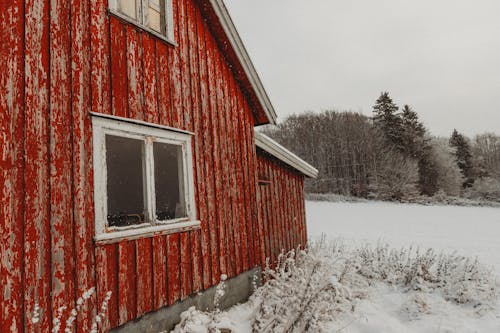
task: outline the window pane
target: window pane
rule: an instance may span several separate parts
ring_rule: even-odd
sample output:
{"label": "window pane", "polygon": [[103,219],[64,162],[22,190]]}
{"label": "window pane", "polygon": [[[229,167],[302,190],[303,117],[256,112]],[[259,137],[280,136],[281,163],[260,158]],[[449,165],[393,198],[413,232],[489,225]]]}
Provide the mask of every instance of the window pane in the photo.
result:
{"label": "window pane", "polygon": [[155,142],[154,145],[155,179],[156,205],[156,215],[158,220],[163,221],[187,217],[183,187],[184,181],[182,172],[183,168],[182,150],[182,146]]}
{"label": "window pane", "polygon": [[132,18],[136,19],[138,18],[137,7],[137,1],[140,1],[138,0],[117,0],[117,10],[121,13]]}
{"label": "window pane", "polygon": [[165,12],[165,0],[149,0],[148,17],[148,27],[162,34],[162,35],[166,35]]}
{"label": "window pane", "polygon": [[143,157],[144,141],[140,140],[108,135],[106,135],[106,143],[107,183],[108,225],[111,227],[120,227],[140,224],[145,222],[144,188],[144,179]]}

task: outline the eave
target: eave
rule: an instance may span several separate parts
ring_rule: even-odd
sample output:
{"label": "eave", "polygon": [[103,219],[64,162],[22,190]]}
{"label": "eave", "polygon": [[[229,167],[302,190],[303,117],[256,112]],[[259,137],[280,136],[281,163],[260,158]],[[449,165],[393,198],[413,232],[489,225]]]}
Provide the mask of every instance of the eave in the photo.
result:
{"label": "eave", "polygon": [[243,43],[224,3],[223,0],[199,0],[203,13],[208,20],[210,29],[214,32],[217,41],[227,60],[231,66],[236,78],[244,89],[244,92],[251,103],[255,118],[255,125],[276,124],[277,116],[275,110]]}
{"label": "eave", "polygon": [[299,157],[291,152],[281,145],[267,136],[259,132],[255,132],[255,142],[256,146],[291,167],[300,172],[306,176],[312,178],[317,178],[319,173],[317,169],[303,160]]}

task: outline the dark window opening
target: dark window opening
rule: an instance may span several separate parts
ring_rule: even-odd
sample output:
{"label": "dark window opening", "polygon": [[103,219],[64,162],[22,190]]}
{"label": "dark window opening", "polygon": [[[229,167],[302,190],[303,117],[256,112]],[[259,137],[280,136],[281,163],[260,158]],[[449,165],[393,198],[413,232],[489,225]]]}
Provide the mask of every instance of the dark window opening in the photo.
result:
{"label": "dark window opening", "polygon": [[183,218],[187,217],[186,206],[184,192],[183,160],[182,155],[182,146],[155,142],[153,147],[154,155],[155,182],[156,208],[156,218],[161,221]]}
{"label": "dark window opening", "polygon": [[144,140],[133,139],[110,135],[106,135],[106,154],[107,176],[107,194],[108,214],[107,218],[109,227],[123,227],[145,223],[145,210],[144,187],[145,177],[143,164],[144,144]]}

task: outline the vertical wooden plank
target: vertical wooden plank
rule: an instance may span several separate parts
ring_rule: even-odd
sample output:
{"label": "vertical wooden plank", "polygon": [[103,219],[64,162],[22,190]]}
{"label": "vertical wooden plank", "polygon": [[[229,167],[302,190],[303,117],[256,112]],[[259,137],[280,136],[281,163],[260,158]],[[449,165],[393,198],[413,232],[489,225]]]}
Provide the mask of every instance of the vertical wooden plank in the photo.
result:
{"label": "vertical wooden plank", "polygon": [[169,73],[170,61],[169,54],[172,53],[168,50],[173,47],[168,46],[164,43],[157,42],[157,51],[156,68],[158,79],[157,78],[158,92],[158,104],[159,120],[160,124],[168,126],[174,126],[172,122],[172,109],[170,91],[170,77]]}
{"label": "vertical wooden plank", "polygon": [[180,238],[179,234],[173,234],[167,236],[167,265],[168,275],[167,279],[168,299],[168,304],[171,305],[180,299],[180,264]]}
{"label": "vertical wooden plank", "polygon": [[[38,1],[30,0],[25,2],[26,17],[25,22],[25,59],[26,63],[25,72],[25,99],[26,103],[25,116],[25,179],[26,187],[25,216],[25,304],[25,329],[30,332],[40,332],[50,330],[51,321],[50,298],[50,249],[49,208],[50,204],[48,152],[49,77],[49,6],[48,1]],[[39,323],[33,323],[31,319],[35,305],[40,306],[40,319]]]}
{"label": "vertical wooden plank", "polygon": [[300,198],[301,198],[299,190],[299,176],[295,175],[293,184],[294,186],[294,198],[295,196],[294,205],[294,215],[295,233],[296,231],[295,240],[295,248],[299,247],[302,243],[302,228],[299,213],[300,215]]}
{"label": "vertical wooden plank", "polygon": [[252,231],[253,250],[254,254],[252,264],[254,267],[259,261],[259,254],[263,252],[263,248],[260,241],[261,236],[257,211],[256,192],[258,184],[258,181],[256,173],[257,168],[256,163],[256,150],[254,136],[254,120],[251,112],[247,112],[248,118],[248,123],[247,130],[248,134],[247,138],[247,142],[249,161],[249,188],[250,192],[251,220],[253,232]]}
{"label": "vertical wooden plank", "polygon": [[112,111],[115,116],[128,117],[128,86],[127,53],[127,37],[125,28],[119,20],[111,16],[110,21],[110,35],[111,39],[110,43],[111,65],[111,82],[112,104]]}
{"label": "vertical wooden plank", "polygon": [[136,250],[135,241],[121,241],[118,246],[118,292],[119,314],[119,324],[121,325],[136,318],[137,310],[137,292],[136,259]]}
{"label": "vertical wooden plank", "polygon": [[142,34],[134,27],[129,24],[126,28],[127,52],[127,65],[128,87],[128,97],[129,117],[139,120],[144,120],[144,79],[142,63],[143,54],[141,44]]}
{"label": "vertical wooden plank", "polygon": [[142,37],[143,54],[142,59],[143,64],[144,88],[144,95],[145,121],[152,123],[158,123],[159,119],[157,84],[157,75],[156,58],[157,60],[156,42],[155,37],[148,34],[143,34]]}
{"label": "vertical wooden plank", "polygon": [[242,110],[237,90],[238,88],[233,80],[231,87],[233,95],[232,96],[232,102],[233,106],[232,119],[234,119],[233,127],[234,131],[234,151],[235,155],[234,160],[234,165],[236,188],[235,187],[236,214],[233,218],[233,222],[232,226],[233,232],[233,239],[235,251],[234,256],[234,272],[236,276],[243,271],[242,258],[243,252],[247,250],[242,245],[242,239],[243,235],[241,231],[241,221],[245,221],[245,214],[246,204],[244,194],[244,189],[243,176],[244,172],[243,159],[243,153],[241,137],[242,121]]}
{"label": "vertical wooden plank", "polygon": [[67,306],[62,318],[67,318],[70,310],[74,307],[75,302],[74,289],[74,259],[72,217],[72,152],[71,145],[72,141],[71,126],[71,61],[70,54],[71,50],[70,31],[68,27],[70,23],[70,11],[69,2],[64,0],[53,0],[50,7],[50,157],[50,229],[51,251],[51,303],[52,317],[57,317],[60,308]]}
{"label": "vertical wooden plank", "polygon": [[167,245],[166,236],[159,237],[153,237],[153,269],[154,267],[153,281],[154,309],[157,310],[167,305]]}
{"label": "vertical wooden plank", "polygon": [[192,131],[192,110],[191,91],[190,68],[190,61],[187,19],[187,0],[179,0],[177,8],[177,19],[179,35],[179,44],[181,71],[181,78],[180,85],[181,83],[182,102],[183,128]]}
{"label": "vertical wooden plank", "polygon": [[197,36],[199,73],[200,77],[200,101],[201,131],[198,136],[202,139],[203,151],[203,173],[205,176],[205,199],[206,203],[205,208],[201,206],[203,201],[198,201],[202,211],[206,209],[205,219],[201,218],[201,238],[203,262],[203,288],[207,289],[214,283],[216,272],[212,271],[218,255],[217,246],[215,238],[215,225],[216,217],[215,213],[214,176],[211,167],[213,165],[212,158],[212,138],[210,134],[210,109],[208,79],[208,71],[206,59],[205,26],[198,9],[196,12]]}
{"label": "vertical wooden plank", "polygon": [[136,297],[137,311],[136,316],[140,317],[146,313],[153,310],[153,286],[152,284],[154,267],[153,269],[152,238],[146,238],[136,240],[136,274],[137,278],[136,291],[137,295]]}
{"label": "vertical wooden plank", "polygon": [[[123,116],[127,116],[126,93],[126,73],[125,46],[116,49],[117,44],[111,48],[110,18],[107,13],[108,5],[108,0],[90,0],[91,60],[91,103],[93,112],[109,114],[113,113]],[[97,305],[100,310],[108,292],[111,292],[111,297],[108,303],[108,309],[103,321],[99,328],[101,332],[106,332],[119,324],[118,302],[118,245],[112,245],[100,246],[95,248],[96,261]],[[125,37],[122,27],[114,21],[114,42],[125,44]],[[112,75],[118,88],[125,88],[125,91],[116,89],[117,95],[113,94],[113,104],[111,100],[111,83]],[[110,62],[110,57],[113,57],[113,62]],[[123,81],[120,86],[120,79]]]}
{"label": "vertical wooden plank", "polygon": [[270,210],[269,214],[272,221],[272,228],[273,232],[272,234],[273,250],[274,248],[272,259],[274,263],[277,259],[277,257],[281,250],[280,246],[279,237],[280,232],[279,231],[279,222],[277,216],[277,212],[278,208],[276,204],[275,187],[276,189],[276,181],[273,167],[270,161],[267,163],[268,171],[271,183],[269,187],[269,193],[268,193],[271,210]]}
{"label": "vertical wooden plank", "polygon": [[307,246],[307,230],[306,217],[304,191],[304,176],[301,176],[300,185],[299,184],[300,196],[300,207],[301,215],[300,213],[301,219],[301,224],[303,232],[303,247],[306,248]]}
{"label": "vertical wooden plank", "polygon": [[117,254],[118,250],[118,244],[110,244],[112,245],[98,246],[96,249],[96,267],[97,291],[99,303],[98,305],[100,310],[107,293],[111,291],[111,297],[108,303],[108,308],[105,316],[100,326],[100,331],[105,332],[114,327],[118,326],[119,322],[118,303],[119,305],[119,294],[117,289],[118,283],[117,277],[118,267],[117,268],[118,260]]}
{"label": "vertical wooden plank", "polygon": [[270,213],[272,206],[270,195],[270,191],[272,184],[272,179],[269,173],[269,169],[268,164],[264,156],[262,160],[262,165],[266,178],[270,183],[264,187],[264,193],[266,205],[265,206],[266,210],[265,215],[266,222],[268,226],[269,252],[270,250],[269,257],[270,261],[274,260],[274,253],[275,249],[273,236],[274,232],[273,220]]}
{"label": "vertical wooden plank", "polygon": [[[192,123],[190,127],[193,132],[201,134],[200,109],[200,80],[198,63],[197,34],[196,19],[192,2],[188,1],[185,7],[187,36],[189,52],[189,65],[191,107],[191,117]],[[193,142],[194,162],[193,164],[195,184],[195,196],[196,200],[197,216],[199,220],[204,220],[206,215],[205,192],[205,179],[203,175],[203,167],[201,159],[202,158],[203,142],[201,135],[195,135]],[[193,247],[191,260],[192,264],[192,292],[195,293],[201,290],[203,278],[202,263],[201,236],[201,231],[195,231],[190,233],[191,240],[190,241]]]}
{"label": "vertical wooden plank", "polygon": [[238,217],[238,207],[237,194],[238,184],[236,181],[236,160],[235,145],[237,144],[235,137],[234,123],[237,123],[237,114],[236,112],[237,106],[235,102],[234,87],[234,81],[232,75],[225,62],[222,60],[223,75],[226,79],[226,84],[224,84],[225,108],[225,124],[227,131],[227,150],[228,174],[229,186],[227,190],[229,196],[229,200],[231,208],[229,212],[229,216],[226,231],[228,242],[228,276],[232,277],[235,276],[236,266],[236,251],[237,251],[234,238],[234,225]]}
{"label": "vertical wooden plank", "polygon": [[283,244],[283,248],[286,253],[289,250],[288,237],[287,238],[288,233],[286,221],[287,221],[286,210],[286,201],[288,198],[284,188],[284,179],[285,175],[284,174],[282,165],[276,161],[275,165],[276,167],[276,171],[278,183],[277,190],[278,188],[278,197],[280,216],[282,234],[279,236],[282,240]]}
{"label": "vertical wooden plank", "polygon": [[249,235],[249,251],[250,255],[249,260],[249,268],[255,267],[255,259],[258,255],[256,240],[258,235],[257,225],[255,195],[256,184],[255,177],[255,167],[253,163],[254,158],[255,144],[253,138],[254,122],[252,113],[247,103],[245,103],[245,118],[246,116],[245,136],[247,163],[247,177],[248,204],[249,206],[248,213]]}
{"label": "vertical wooden plank", "polygon": [[283,181],[284,183],[284,191],[286,194],[287,200],[285,208],[286,210],[286,220],[285,224],[287,228],[287,233],[288,249],[290,250],[294,248],[293,239],[294,228],[293,221],[293,215],[292,204],[295,197],[290,186],[290,182],[294,175],[289,168],[285,168],[287,169],[283,169],[283,173],[284,177]]}
{"label": "vertical wooden plank", "polygon": [[[266,218],[265,214],[266,210],[266,199],[264,196],[264,187],[268,185],[258,184],[257,198],[258,212],[258,217],[260,226],[262,231],[261,237],[260,241],[262,242],[264,250],[261,254],[260,262],[260,266],[264,268],[265,264],[266,258],[269,257],[269,245],[268,238],[269,232]],[[263,172],[262,159],[257,153],[257,171],[258,179],[266,179]]]}
{"label": "vertical wooden plank", "polygon": [[0,210],[0,332],[23,332],[23,246],[24,190],[24,85],[24,41],[21,37],[24,29],[24,12],[23,1],[1,2],[0,7],[1,33],[8,48],[3,50],[0,59],[0,86],[4,88],[4,93],[0,94],[0,200],[2,204]]}
{"label": "vertical wooden plank", "polygon": [[[72,100],[73,155],[73,222],[75,233],[74,241],[76,262],[75,293],[78,298],[90,289],[95,287],[95,251],[93,241],[94,230],[93,179],[92,150],[92,128],[89,113],[91,109],[91,90],[92,82],[91,71],[90,8],[88,2],[71,0],[71,36],[72,48],[71,52],[72,84]],[[95,303],[96,304],[94,293],[83,307],[77,319],[76,327],[78,331],[88,330],[96,313]]]}
{"label": "vertical wooden plank", "polygon": [[[99,113],[111,113],[111,102],[110,98],[111,90],[110,55],[118,50],[110,50],[110,42],[111,38],[109,17],[107,13],[108,7],[108,0],[90,0],[91,46],[91,58],[92,63],[91,67],[92,75],[91,85],[92,97],[92,111]],[[120,59],[114,59],[112,66],[120,66]]]}
{"label": "vertical wooden plank", "polygon": [[300,177],[296,175],[294,179],[294,193],[295,197],[294,208],[294,224],[296,225],[295,230],[296,230],[295,241],[295,245],[296,249],[300,244],[301,246],[301,230],[302,228],[300,223],[301,223],[299,216],[300,210],[300,206],[302,198],[299,188],[299,185]]}
{"label": "vertical wooden plank", "polygon": [[[170,80],[171,102],[172,108],[171,119],[173,127],[179,128],[183,128],[184,124],[182,113],[182,89],[181,84],[182,80],[181,75],[181,69],[180,48],[184,46],[179,44],[176,48],[168,48],[169,52],[169,67],[168,65]],[[174,37],[176,41],[179,41],[178,12],[178,1],[173,1],[174,24],[175,27],[174,32]]]}
{"label": "vertical wooden plank", "polygon": [[303,213],[304,195],[302,186],[304,177],[300,176],[297,183],[298,197],[299,198],[297,203],[298,209],[298,222],[300,226],[299,240],[301,247],[305,248],[307,245],[305,241],[307,241],[307,233],[305,223],[305,219],[303,219]]}
{"label": "vertical wooden plank", "polygon": [[180,267],[181,283],[181,292],[180,299],[183,300],[187,298],[192,292],[192,287],[191,252],[193,251],[192,244],[190,244],[190,235],[188,232],[180,233]]}
{"label": "vertical wooden plank", "polygon": [[246,102],[242,93],[238,89],[238,97],[240,108],[239,119],[239,136],[242,159],[242,175],[244,211],[244,217],[240,223],[241,242],[243,251],[242,252],[242,270],[245,271],[249,269],[249,260],[252,244],[250,240],[251,235],[250,216],[251,214],[249,184],[249,175],[248,170],[249,166],[248,159],[247,134],[246,125],[248,127],[245,103]]}
{"label": "vertical wooden plank", "polygon": [[276,185],[274,188],[274,199],[276,203],[276,211],[279,234],[278,232],[278,238],[280,246],[279,250],[281,251],[286,250],[286,246],[284,234],[285,234],[285,230],[283,220],[284,220],[282,200],[283,199],[280,194],[280,183],[279,166],[274,160],[272,164],[274,181]]}
{"label": "vertical wooden plank", "polygon": [[[271,229],[268,213],[268,207],[269,201],[267,195],[267,189],[270,185],[265,185],[261,187],[261,196],[260,200],[262,207],[262,215],[264,227],[265,236],[266,250],[266,259],[271,257],[271,243],[270,241]],[[265,180],[269,180],[266,167],[264,163],[264,159],[259,156],[259,170],[261,174]]]}
{"label": "vertical wooden plank", "polygon": [[220,161],[220,147],[217,111],[217,98],[214,54],[216,50],[215,43],[210,35],[206,33],[206,55],[208,75],[208,82],[210,102],[209,115],[211,123],[211,136],[213,141],[212,152],[212,162],[213,160],[212,170],[214,177],[214,190],[216,219],[214,223],[217,227],[211,226],[213,230],[216,234],[211,236],[218,250],[212,249],[212,256],[214,260],[212,268],[212,275],[213,279],[212,283],[215,284],[220,281],[220,274],[226,272],[226,247],[221,245],[225,240],[220,238],[223,234],[222,229],[224,224],[223,217],[224,216],[221,212],[222,207],[222,181]]}
{"label": "vertical wooden plank", "polygon": [[229,244],[227,234],[228,221],[231,217],[229,212],[230,208],[229,195],[230,186],[228,177],[229,171],[228,167],[227,146],[227,131],[225,121],[227,115],[224,104],[223,86],[225,82],[222,73],[221,59],[217,45],[213,44],[214,51],[213,55],[215,82],[215,86],[217,111],[214,116],[218,125],[219,154],[217,158],[220,160],[218,177],[220,177],[220,195],[221,201],[219,201],[220,205],[218,210],[220,219],[219,237],[219,241],[221,249],[221,256],[224,255],[221,267],[221,274],[228,274]]}
{"label": "vertical wooden plank", "polygon": [[290,217],[291,231],[291,235],[292,247],[295,249],[297,246],[297,240],[296,238],[298,229],[297,228],[298,226],[296,218],[296,206],[297,198],[295,184],[295,174],[291,174],[291,175],[288,181],[290,194],[291,198],[290,207],[291,214]]}

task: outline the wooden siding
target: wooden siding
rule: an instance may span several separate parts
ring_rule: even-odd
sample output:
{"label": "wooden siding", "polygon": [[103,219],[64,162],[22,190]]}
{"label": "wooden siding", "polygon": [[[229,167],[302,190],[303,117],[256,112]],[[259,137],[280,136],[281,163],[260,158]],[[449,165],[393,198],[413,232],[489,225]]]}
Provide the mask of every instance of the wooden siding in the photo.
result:
{"label": "wooden siding", "polygon": [[[106,317],[99,329],[106,331],[217,284],[222,274],[232,277],[264,263],[267,256],[275,259],[280,250],[298,246],[306,241],[303,200],[303,177],[268,156],[257,156],[254,144],[255,104],[242,77],[242,69],[231,65],[234,55],[220,42],[221,26],[208,26],[213,14],[202,0],[173,0],[176,47],[130,24],[107,13],[107,0],[9,0],[1,2],[0,12],[2,44],[0,63],[1,94],[0,99],[0,203],[0,332],[50,332],[60,306],[67,306],[62,318],[67,317],[81,295],[92,287],[97,290],[84,305],[75,321],[74,332],[87,332],[108,291],[112,292]],[[199,230],[96,246],[93,240],[94,226],[91,112],[126,117],[183,129],[194,133],[193,154],[196,207],[201,226]],[[271,185],[257,187],[257,181],[263,175],[270,177]],[[31,320],[36,306],[40,307],[38,323]]]}
{"label": "wooden siding", "polygon": [[300,173],[263,151],[259,149],[257,153],[258,173],[259,183],[258,192],[259,204],[258,209],[260,234],[264,236],[261,239],[262,253],[265,254],[265,258],[269,258],[271,264],[275,263],[279,255],[283,251],[288,251],[299,247],[304,248],[307,244],[307,236],[305,218],[304,195],[304,176]]}

